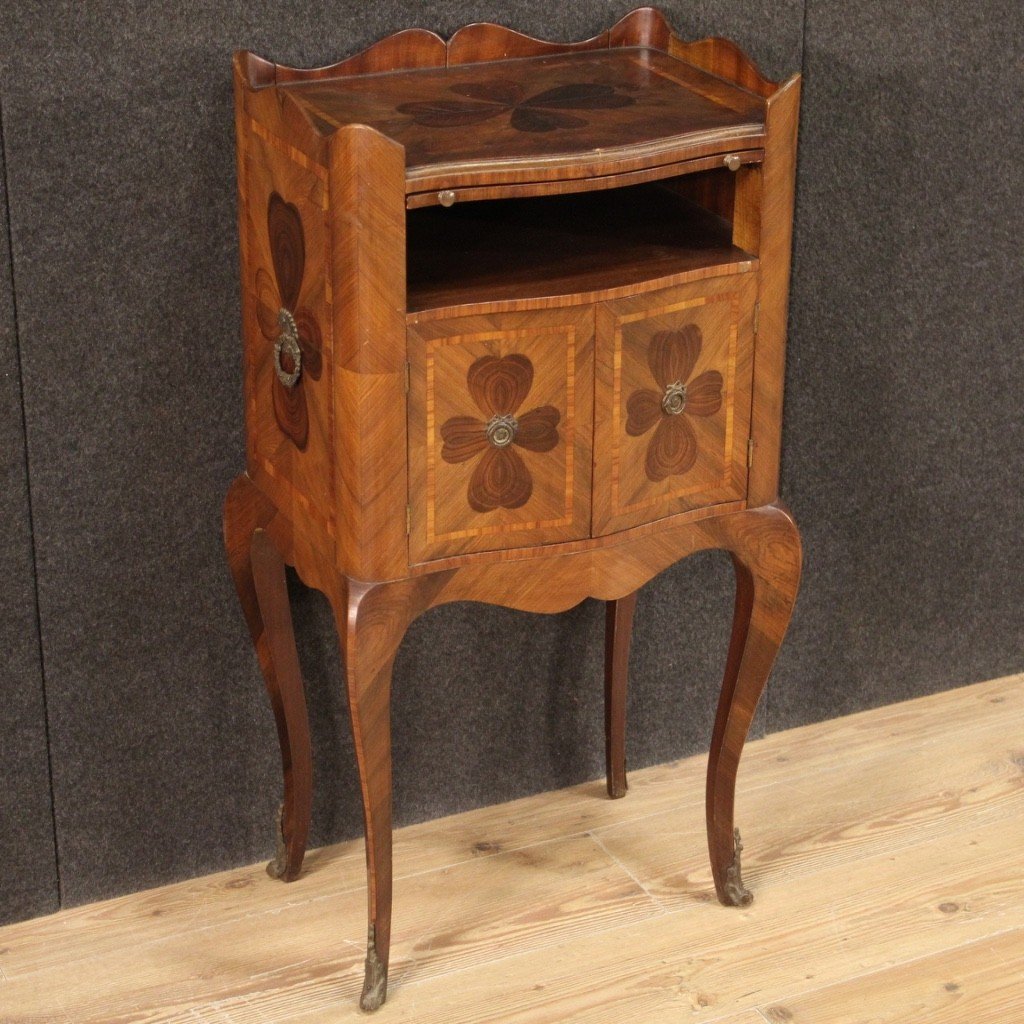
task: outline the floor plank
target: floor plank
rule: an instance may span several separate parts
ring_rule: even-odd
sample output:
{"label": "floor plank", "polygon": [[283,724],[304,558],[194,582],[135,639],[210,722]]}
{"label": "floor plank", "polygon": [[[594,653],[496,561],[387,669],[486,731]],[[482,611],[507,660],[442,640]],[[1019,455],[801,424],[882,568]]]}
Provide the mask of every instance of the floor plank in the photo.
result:
{"label": "floor plank", "polygon": [[[955,832],[1024,815],[1024,736],[1006,736],[1005,722],[997,725],[958,731],[955,758],[938,764],[933,746],[889,748],[883,756],[856,761],[856,783],[843,772],[822,773],[796,783],[740,790],[736,804],[745,842],[743,860],[745,881],[754,888],[790,875],[811,873],[907,848]],[[682,805],[643,819],[642,828],[631,822],[594,829],[598,841],[667,909],[707,895],[712,885],[709,861],[703,846],[704,808]]]}
{"label": "floor plank", "polygon": [[[362,891],[365,884],[365,857],[361,840],[309,852],[303,876],[291,885],[268,884],[262,863],[82,907],[0,929],[0,969],[9,977],[94,956],[101,951],[136,946],[140,940],[139,922],[145,922],[143,941],[157,941],[191,927],[198,918],[207,926],[354,890]],[[631,773],[628,799],[607,801],[602,780],[397,830],[394,844],[395,880],[571,835],[634,821],[671,809],[691,808],[700,820],[706,758],[695,757]],[[1015,675],[772,735],[747,745],[740,776],[738,807],[745,822],[744,803],[768,785],[798,785],[802,779],[909,750],[931,750],[941,760],[941,746],[949,741],[951,712],[959,730],[998,728],[1006,721],[1024,716],[1024,675]]]}
{"label": "floor plank", "polygon": [[[207,926],[365,887],[365,857],[361,840],[309,852],[302,877],[288,886],[268,884],[262,863],[66,911],[0,929],[0,969],[10,977],[92,956],[103,950],[137,945],[139,921],[145,921],[145,941],[156,941],[190,927],[199,916]],[[706,757],[695,757],[630,773],[629,798],[612,802],[605,798],[603,780],[404,828],[394,833],[395,880],[571,835],[637,820],[674,808],[689,807],[701,814]],[[892,750],[931,749],[948,741],[950,706],[954,706],[958,729],[998,728],[1010,718],[1024,715],[1024,675],[1015,675],[772,735],[748,745],[740,774],[739,805],[765,786],[798,784],[800,780],[858,762],[887,757]]]}
{"label": "floor plank", "polygon": [[759,886],[754,905],[742,911],[695,899],[687,909],[544,951],[490,962],[457,977],[417,980],[414,970],[406,980],[417,996],[396,1002],[390,1019],[424,1024],[547,1024],[567,1020],[584,1024],[680,1020],[709,1021],[725,1012],[775,1001],[777,994],[806,991],[1024,924],[1024,877],[1020,870],[1019,837],[1024,821],[1014,821],[1012,829],[1002,823],[856,863]]}
{"label": "floor plank", "polygon": [[[628,799],[609,802],[596,782],[405,829],[396,834],[395,940],[390,998],[377,1020],[438,1022],[541,1021],[762,1024],[766,1012],[818,1012],[811,996],[875,975],[1024,926],[1017,836],[1024,834],[1023,676],[1015,676],[776,735],[749,745],[740,776],[738,818],[745,835],[744,873],[758,900],[746,911],[726,910],[712,901],[703,830],[703,756],[631,774]],[[237,1022],[256,1024],[367,1019],[354,1008],[362,971],[365,913],[363,844],[349,843],[311,854],[308,873],[292,886],[269,880],[260,864],[0,929],[0,1020],[3,1024]]]}
{"label": "floor plank", "polygon": [[867,975],[763,1008],[763,1013],[769,1024],[970,1024],[1013,1024],[1024,1020],[1024,931],[1017,930]]}
{"label": "floor plank", "polygon": [[[54,970],[31,972],[8,981],[4,999],[12,1021],[22,1022],[32,1006],[52,1006],[52,998],[82,1022],[108,1019],[112,1013],[118,1021],[177,1020],[167,1015],[168,993],[180,984],[188,1001],[250,1003],[264,1013],[283,999],[293,1000],[292,985],[332,982],[352,1000],[364,952],[363,944],[341,939],[365,935],[365,895],[352,891],[177,934],[161,941],[122,947],[80,960],[62,970],[59,994],[51,987]],[[591,933],[664,913],[595,841],[585,836],[553,841],[488,859],[411,877],[396,890],[392,944],[394,992],[399,990],[414,963],[418,980],[492,960],[498,950],[504,955],[537,950]],[[258,983],[252,981],[254,965],[263,965]],[[106,979],[98,990],[96,978]]]}

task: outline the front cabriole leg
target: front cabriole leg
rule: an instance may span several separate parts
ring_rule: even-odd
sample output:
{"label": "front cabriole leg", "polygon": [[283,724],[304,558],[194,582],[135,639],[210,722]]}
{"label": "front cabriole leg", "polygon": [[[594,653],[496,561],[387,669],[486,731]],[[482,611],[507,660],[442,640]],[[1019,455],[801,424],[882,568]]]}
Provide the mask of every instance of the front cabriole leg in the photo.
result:
{"label": "front cabriole leg", "polygon": [[706,524],[708,532],[716,534],[718,545],[731,553],[737,580],[733,630],[712,739],[707,777],[706,810],[709,851],[718,899],[727,906],[748,906],[754,898],[742,881],[740,832],[734,825],[734,802],[738,765],[754,712],[789,624],[799,586],[801,566],[801,546],[798,531],[788,511],[776,506],[768,506]]}
{"label": "front cabriole leg", "polygon": [[364,983],[360,1001],[363,1011],[377,1010],[386,1000],[390,943],[392,890],[392,780],[390,702],[392,668],[396,652],[414,613],[410,598],[416,586],[402,581],[390,584],[364,584],[344,579],[332,601],[342,651],[348,702],[363,803],[368,881],[368,938]]}

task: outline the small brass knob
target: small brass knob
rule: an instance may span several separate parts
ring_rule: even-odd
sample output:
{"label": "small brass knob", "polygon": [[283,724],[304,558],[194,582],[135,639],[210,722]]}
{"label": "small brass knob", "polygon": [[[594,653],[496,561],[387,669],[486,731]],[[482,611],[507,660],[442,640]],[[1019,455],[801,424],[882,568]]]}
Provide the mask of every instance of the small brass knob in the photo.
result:
{"label": "small brass knob", "polygon": [[456,202],[456,195],[455,190],[447,189],[438,192],[438,202],[444,207],[450,207]]}
{"label": "small brass knob", "polygon": [[724,159],[725,166],[731,171],[736,172],[741,165],[741,157],[737,154],[729,154]]}
{"label": "small brass knob", "polygon": [[518,423],[515,417],[510,414],[494,415],[486,426],[486,435],[489,442],[496,448],[504,448],[512,443],[518,430]]}
{"label": "small brass knob", "polygon": [[666,415],[677,415],[683,412],[686,404],[687,396],[687,387],[678,380],[667,385],[662,400],[662,409]]}

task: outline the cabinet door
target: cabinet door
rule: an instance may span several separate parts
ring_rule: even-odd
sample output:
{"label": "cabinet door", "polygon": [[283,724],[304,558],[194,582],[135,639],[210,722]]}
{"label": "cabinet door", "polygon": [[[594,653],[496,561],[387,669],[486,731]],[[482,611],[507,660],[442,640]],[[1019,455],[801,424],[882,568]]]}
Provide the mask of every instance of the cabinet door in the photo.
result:
{"label": "cabinet door", "polygon": [[593,400],[593,306],[462,317],[421,323],[409,328],[410,389],[409,402],[410,556],[413,562],[460,553],[540,544],[589,537]]}
{"label": "cabinet door", "polygon": [[593,535],[602,535],[696,508],[744,499],[746,489],[756,275],[752,273],[722,277],[597,305],[596,318],[596,360]]}

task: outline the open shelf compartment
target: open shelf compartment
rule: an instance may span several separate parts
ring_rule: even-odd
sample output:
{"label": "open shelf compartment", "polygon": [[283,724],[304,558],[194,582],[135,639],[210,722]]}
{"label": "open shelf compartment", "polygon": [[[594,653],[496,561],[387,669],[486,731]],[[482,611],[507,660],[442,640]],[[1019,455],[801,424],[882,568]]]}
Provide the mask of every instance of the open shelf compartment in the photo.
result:
{"label": "open shelf compartment", "polygon": [[[411,317],[426,311],[487,304],[492,307],[572,297],[585,301],[675,283],[687,279],[753,270],[757,258],[732,243],[732,222],[684,195],[694,187],[686,177],[604,191],[518,199],[487,200],[446,207],[427,207],[407,212],[407,308]],[[715,172],[728,185],[731,172]]]}

